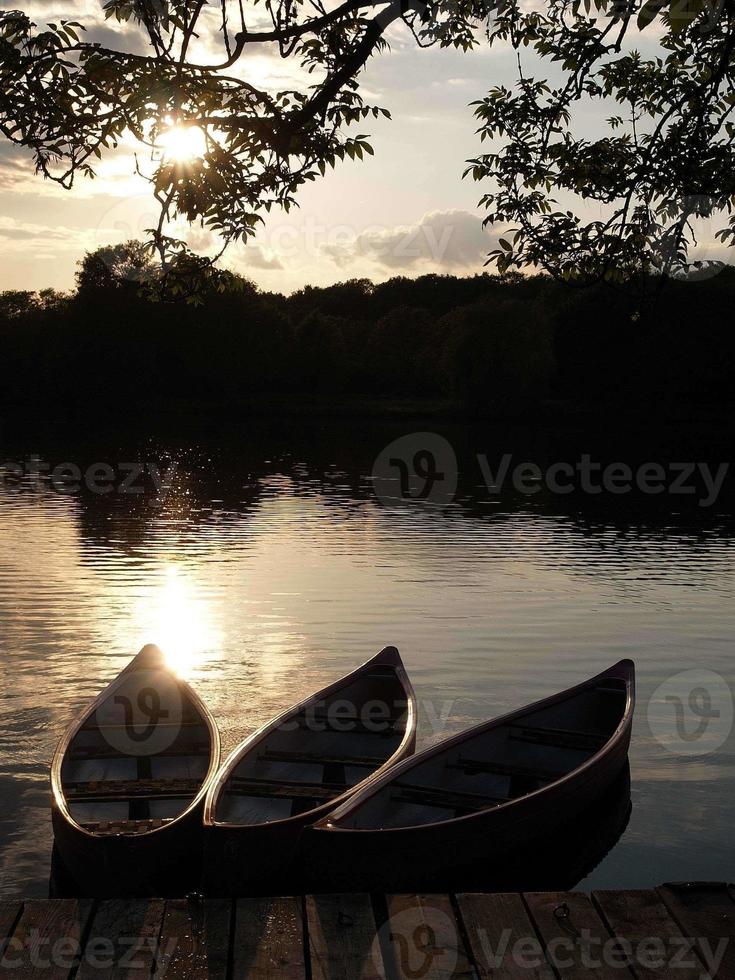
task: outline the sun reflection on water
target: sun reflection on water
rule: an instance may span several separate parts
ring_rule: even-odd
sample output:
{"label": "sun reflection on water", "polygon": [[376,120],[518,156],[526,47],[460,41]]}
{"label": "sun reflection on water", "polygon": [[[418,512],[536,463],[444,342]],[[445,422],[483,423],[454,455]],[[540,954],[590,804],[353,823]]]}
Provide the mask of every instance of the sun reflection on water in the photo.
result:
{"label": "sun reflection on water", "polygon": [[147,642],[154,642],[163,650],[168,664],[175,673],[183,678],[188,679],[207,663],[217,658],[221,643],[220,631],[214,625],[211,606],[196,584],[183,569],[173,564],[169,564],[162,570],[160,583],[152,589],[150,593],[140,600],[140,605],[134,615],[135,622],[143,625]]}

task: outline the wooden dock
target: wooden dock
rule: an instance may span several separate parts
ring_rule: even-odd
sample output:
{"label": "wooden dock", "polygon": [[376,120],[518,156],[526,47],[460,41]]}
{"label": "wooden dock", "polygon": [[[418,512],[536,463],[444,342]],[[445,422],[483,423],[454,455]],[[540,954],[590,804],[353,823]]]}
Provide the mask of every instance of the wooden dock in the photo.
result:
{"label": "wooden dock", "polygon": [[377,896],[351,894],[229,900],[174,899],[104,900],[50,899],[0,902],[0,969],[19,980],[217,980],[450,980],[456,978],[507,980],[657,979],[668,980],[735,980],[735,891],[723,883],[684,883],[643,891]]}

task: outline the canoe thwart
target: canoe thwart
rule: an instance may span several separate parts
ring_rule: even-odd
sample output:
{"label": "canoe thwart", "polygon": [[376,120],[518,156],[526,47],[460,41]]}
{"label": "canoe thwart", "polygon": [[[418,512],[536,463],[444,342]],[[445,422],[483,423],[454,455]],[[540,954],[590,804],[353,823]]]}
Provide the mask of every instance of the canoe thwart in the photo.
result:
{"label": "canoe thwart", "polygon": [[174,822],[175,818],[147,818],[138,820],[118,820],[99,822],[86,822],[81,825],[86,830],[98,835],[114,835],[118,834],[133,835],[145,834]]}
{"label": "canoe thwart", "polygon": [[328,755],[317,753],[283,751],[277,750],[266,750],[258,757],[266,761],[323,765],[338,765],[375,768],[383,765],[386,760],[382,757],[372,757],[340,755],[332,753]]}
{"label": "canoe thwart", "polygon": [[66,781],[65,788],[67,799],[72,802],[112,799],[126,800],[138,798],[177,798],[195,796],[201,787],[201,779],[144,779],[125,781]]}
{"label": "canoe thwart", "polygon": [[456,769],[469,774],[493,774],[514,777],[518,776],[535,780],[539,782],[551,782],[559,778],[559,773],[553,773],[547,770],[542,770],[512,763],[505,763],[498,761],[472,759],[460,756],[456,763],[447,764],[447,769]]}
{"label": "canoe thwart", "polygon": [[335,784],[281,781],[272,779],[260,779],[252,777],[233,777],[228,781],[227,794],[249,796],[259,796],[290,799],[303,798],[328,801],[343,793],[347,787],[343,784]]}
{"label": "canoe thwart", "polygon": [[509,725],[509,738],[516,740],[559,748],[575,749],[585,751],[595,751],[607,742],[606,736],[588,732],[530,726],[523,724]]}
{"label": "canoe thwart", "polygon": [[488,795],[463,792],[435,787],[427,787],[399,782],[394,782],[392,788],[400,791],[400,795],[393,798],[401,802],[410,802],[432,807],[454,810],[480,810],[507,802],[507,798]]}

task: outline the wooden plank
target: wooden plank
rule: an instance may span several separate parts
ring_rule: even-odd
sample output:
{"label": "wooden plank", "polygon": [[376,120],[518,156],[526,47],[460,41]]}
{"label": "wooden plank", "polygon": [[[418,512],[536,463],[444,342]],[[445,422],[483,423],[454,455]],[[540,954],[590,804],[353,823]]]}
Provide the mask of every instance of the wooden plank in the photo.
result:
{"label": "wooden plank", "polygon": [[385,980],[385,973],[370,896],[364,894],[308,896],[306,900],[310,962],[312,980]]}
{"label": "wooden plank", "polygon": [[460,929],[449,898],[445,895],[395,895],[387,897],[388,921],[385,925],[392,968],[397,978],[406,979],[420,977],[424,980],[458,980],[462,978],[475,978],[476,974],[464,945]]}
{"label": "wooden plank", "polygon": [[457,896],[457,903],[468,940],[472,957],[479,970],[480,976],[494,980],[554,980],[554,973],[545,958],[543,947],[538,938],[521,896],[514,893],[502,894],[461,894]]}
{"label": "wooden plank", "polygon": [[129,819],[123,819],[101,822],[83,822],[82,827],[99,835],[118,834],[122,833],[134,835],[141,835],[172,822],[174,818],[162,818]]}
{"label": "wooden plank", "polygon": [[93,917],[76,980],[148,980],[152,974],[157,952],[163,915],[164,904],[162,900],[106,900],[99,903]]}
{"label": "wooden plank", "polygon": [[22,911],[22,902],[18,900],[2,900],[0,903],[0,942],[4,941],[10,936],[17,921]]}
{"label": "wooden plank", "polygon": [[400,790],[400,794],[394,798],[399,801],[413,802],[431,807],[454,810],[482,810],[494,805],[508,802],[508,797],[496,797],[486,794],[481,794],[462,792],[455,790],[446,790],[440,787],[427,787],[398,781],[391,784],[391,790]]}
{"label": "wooden plank", "polygon": [[4,962],[11,969],[14,980],[66,980],[78,964],[82,940],[92,907],[92,901],[71,899],[51,900],[34,899],[26,901],[12,936],[8,941]]}
{"label": "wooden plank", "polygon": [[[70,747],[67,753],[67,758],[76,761],[83,761],[107,759],[137,759],[138,757],[130,756],[109,745],[90,748],[81,747],[77,748]],[[210,751],[212,744],[208,741],[187,743],[184,747],[175,744],[155,753],[157,758],[170,757],[182,757],[205,754]]]}
{"label": "wooden plank", "polygon": [[150,780],[143,779],[127,781],[110,781],[68,782],[63,785],[66,799],[73,802],[122,799],[123,800],[143,798],[152,799],[176,799],[196,796],[202,786],[202,779],[190,779]]}
{"label": "wooden plank", "polygon": [[601,912],[609,928],[630,950],[632,967],[638,978],[658,978],[662,980],[674,976],[681,980],[700,980],[702,973],[701,965],[693,951],[693,942],[686,938],[660,898],[654,890],[597,891],[593,893],[593,900]]}
{"label": "wooden plank", "polygon": [[330,754],[326,755],[318,753],[298,752],[275,750],[265,750],[258,758],[266,761],[302,763],[320,765],[341,765],[359,767],[378,768],[386,762],[386,757],[371,757]]}
{"label": "wooden plank", "polygon": [[693,938],[697,949],[706,966],[718,980],[735,980],[735,903],[731,886],[719,883],[694,883],[662,885],[657,891],[671,914],[676,920],[684,934]]}
{"label": "wooden plank", "polygon": [[346,784],[332,785],[324,783],[291,782],[272,779],[263,779],[251,777],[231,777],[226,784],[226,792],[231,795],[245,795],[258,797],[291,799],[302,798],[328,801],[341,794],[349,788]]}
{"label": "wooden plank", "polygon": [[231,903],[226,900],[206,900],[198,898],[193,900],[177,899],[166,901],[160,937],[160,950],[153,980],[207,980],[227,980],[228,959],[231,927]]}
{"label": "wooden plank", "polygon": [[500,761],[471,759],[460,756],[457,763],[450,764],[445,768],[462,771],[470,775],[482,773],[512,776],[520,776],[535,779],[541,782],[551,782],[560,778],[565,773],[555,772],[510,763],[504,763]]}
{"label": "wooden plank", "polygon": [[541,745],[587,751],[596,751],[607,741],[606,737],[592,733],[550,728],[529,727],[519,723],[508,725],[510,739],[528,742]]}
{"label": "wooden plank", "polygon": [[23,905],[20,901],[4,900],[0,902],[0,962],[6,951],[8,941],[21,914]]}
{"label": "wooden plank", "polygon": [[629,980],[632,975],[623,956],[616,954],[616,942],[587,894],[572,892],[552,892],[548,893],[526,893],[524,897],[533,922],[545,948],[547,958],[562,980],[586,980],[591,977],[597,980]]}
{"label": "wooden plank", "polygon": [[236,904],[236,918],[234,931],[232,980],[305,980],[307,975],[305,958],[302,909],[300,900],[293,897],[278,898],[263,898],[239,899]]}

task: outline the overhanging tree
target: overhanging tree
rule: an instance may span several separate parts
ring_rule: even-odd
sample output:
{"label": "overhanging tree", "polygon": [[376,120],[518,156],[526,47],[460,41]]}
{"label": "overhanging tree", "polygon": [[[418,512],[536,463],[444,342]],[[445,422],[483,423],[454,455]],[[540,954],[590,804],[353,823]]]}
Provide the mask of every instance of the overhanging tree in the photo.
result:
{"label": "overhanging tree", "polygon": [[[38,26],[22,10],[0,12],[0,130],[8,139],[33,149],[37,171],[69,188],[78,175],[93,176],[96,160],[130,133],[144,146],[154,148],[166,132],[196,126],[205,143],[200,158],[181,161],[163,154],[151,164],[149,176],[161,215],[151,237],[164,264],[196,264],[194,258],[166,235],[167,222],[175,215],[202,222],[220,236],[223,244],[252,235],[261,212],[276,206],[290,209],[299,187],[345,157],[358,158],[373,151],[364,135],[345,135],[346,126],[388,111],[364,102],[355,78],[373,53],[383,48],[386,29],[401,18],[422,42],[468,47],[477,40],[474,33],[483,0],[411,5],[412,0],[375,4],[358,0],[343,0],[328,10],[320,0],[219,0],[106,0],[105,14],[143,31],[149,54],[118,51],[85,39],[85,26],[70,19]],[[310,83],[274,93],[248,79],[248,53],[261,53],[264,45],[276,46],[281,56],[298,64]],[[202,50],[211,55],[215,42],[221,53],[202,63]]]}
{"label": "overhanging tree", "polygon": [[[96,160],[130,133],[145,147],[156,148],[164,133],[197,127],[204,145],[199,158],[181,161],[163,154],[148,161],[148,172],[161,214],[150,236],[164,267],[193,282],[212,268],[167,235],[168,221],[176,215],[202,222],[220,236],[222,245],[252,235],[263,210],[294,205],[299,188],[345,157],[358,158],[372,151],[364,135],[347,135],[346,128],[388,110],[365,103],[357,79],[368,58],[385,46],[385,32],[399,19],[409,26],[419,44],[468,48],[485,41],[532,49],[562,77],[555,85],[521,74],[515,91],[498,87],[476,106],[483,136],[500,140],[499,148],[472,161],[470,172],[477,180],[492,179],[495,186],[484,198],[490,223],[515,226],[494,257],[501,271],[531,265],[564,275],[608,276],[679,263],[685,258],[692,214],[730,210],[735,192],[732,147],[733,0],[709,9],[702,0],[650,0],[640,9],[617,0],[550,0],[539,10],[529,9],[528,0],[402,0],[383,3],[346,0],[330,5],[314,0],[106,0],[106,15],[131,24],[131,37],[142,31],[147,53],[115,50],[85,39],[84,26],[73,20],[37,25],[21,10],[0,12],[0,133],[33,150],[37,171],[69,188],[77,175],[92,176]],[[248,53],[260,53],[266,44],[301,68],[313,82],[274,93],[248,77]],[[598,105],[610,100],[624,106],[603,137],[592,140],[574,136],[572,109],[586,100]],[[666,26],[662,57],[646,59],[626,48],[632,30],[653,24]],[[559,191],[597,202],[611,213],[594,222],[554,204]]]}
{"label": "overhanging tree", "polygon": [[[471,161],[467,173],[479,181],[491,180],[494,186],[483,198],[488,224],[511,228],[491,257],[501,272],[531,266],[570,279],[589,281],[688,275],[711,262],[688,262],[702,219],[720,225],[715,237],[731,244],[735,233],[735,151],[735,2],[728,0],[647,0],[642,5],[604,0],[551,0],[543,10],[529,10],[520,0],[507,0],[490,25],[490,40],[507,42],[519,53],[516,88],[497,87],[475,105],[482,140],[496,141],[492,150]],[[529,50],[558,69],[556,83],[530,76],[524,69],[523,52]],[[586,132],[593,112],[597,136],[580,135],[580,109],[586,109]]]}

